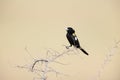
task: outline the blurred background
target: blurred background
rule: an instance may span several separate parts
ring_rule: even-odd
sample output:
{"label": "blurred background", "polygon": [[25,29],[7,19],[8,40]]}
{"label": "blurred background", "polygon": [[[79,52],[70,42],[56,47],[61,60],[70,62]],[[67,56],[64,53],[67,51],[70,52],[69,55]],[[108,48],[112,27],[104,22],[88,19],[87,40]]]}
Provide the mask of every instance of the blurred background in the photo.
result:
{"label": "blurred background", "polygon": [[69,65],[61,65],[54,63],[53,66],[56,70],[69,75],[69,77],[60,75],[56,78],[53,73],[49,77],[48,75],[48,80],[53,80],[51,79],[58,80],[90,80],[94,78],[93,80],[120,80],[119,72],[120,66],[120,53],[120,48],[114,52],[114,55],[107,60],[107,64],[104,65],[104,69],[102,69],[102,64],[106,61],[104,61],[107,57],[106,55],[110,53],[110,50],[113,50],[113,45],[114,47],[116,41],[120,40],[120,0],[0,0],[0,80],[32,80],[35,75],[27,70],[18,68],[15,66],[20,65],[31,64],[32,60],[25,50],[26,45],[32,57],[39,59],[45,56],[46,50],[47,48],[51,48],[59,52],[63,52],[66,48],[62,45],[69,45],[69,44],[66,38],[66,33],[65,28],[69,26],[73,27],[76,31],[76,34],[79,39],[81,46],[91,55],[87,56],[80,52],[76,55],[72,55],[66,56],[61,57],[59,61],[63,63],[69,63]]}

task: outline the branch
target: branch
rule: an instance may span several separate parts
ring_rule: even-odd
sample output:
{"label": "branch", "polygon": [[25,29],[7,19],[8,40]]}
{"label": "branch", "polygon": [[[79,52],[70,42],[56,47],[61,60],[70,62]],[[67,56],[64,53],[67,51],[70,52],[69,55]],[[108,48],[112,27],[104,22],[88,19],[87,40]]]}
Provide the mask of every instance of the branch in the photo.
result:
{"label": "branch", "polygon": [[107,63],[109,63],[113,55],[114,56],[115,55],[115,51],[117,51],[120,46],[120,41],[116,41],[118,42],[115,42],[115,44],[110,50],[105,57],[103,64],[101,64],[101,67],[94,78],[94,79],[91,80],[98,80],[101,76],[102,72],[104,69]]}

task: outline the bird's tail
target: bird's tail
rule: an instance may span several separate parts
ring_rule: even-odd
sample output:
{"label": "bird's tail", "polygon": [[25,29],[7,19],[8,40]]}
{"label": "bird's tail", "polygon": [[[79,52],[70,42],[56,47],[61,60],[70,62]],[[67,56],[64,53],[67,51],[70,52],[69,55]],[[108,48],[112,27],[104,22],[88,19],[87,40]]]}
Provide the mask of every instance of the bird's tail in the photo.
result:
{"label": "bird's tail", "polygon": [[83,48],[79,48],[81,51],[87,55],[89,55]]}

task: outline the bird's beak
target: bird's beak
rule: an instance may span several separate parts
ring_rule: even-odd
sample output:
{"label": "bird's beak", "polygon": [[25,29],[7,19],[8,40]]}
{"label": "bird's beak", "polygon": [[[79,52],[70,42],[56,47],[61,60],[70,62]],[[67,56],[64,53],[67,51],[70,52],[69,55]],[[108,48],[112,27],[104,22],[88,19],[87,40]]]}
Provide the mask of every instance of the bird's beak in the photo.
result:
{"label": "bird's beak", "polygon": [[67,26],[66,28],[65,28],[67,32],[68,30]]}

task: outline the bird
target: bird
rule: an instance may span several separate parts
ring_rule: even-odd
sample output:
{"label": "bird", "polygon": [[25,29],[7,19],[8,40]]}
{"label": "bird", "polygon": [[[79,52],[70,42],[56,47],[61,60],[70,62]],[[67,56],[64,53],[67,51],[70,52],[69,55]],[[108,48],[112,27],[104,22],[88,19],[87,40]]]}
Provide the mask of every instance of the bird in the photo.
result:
{"label": "bird", "polygon": [[84,54],[89,55],[80,45],[79,41],[75,33],[75,30],[71,27],[67,27],[66,29],[67,33],[66,36],[70,44],[70,46],[66,46],[67,49],[70,49],[68,48],[74,46],[75,48],[79,48]]}

